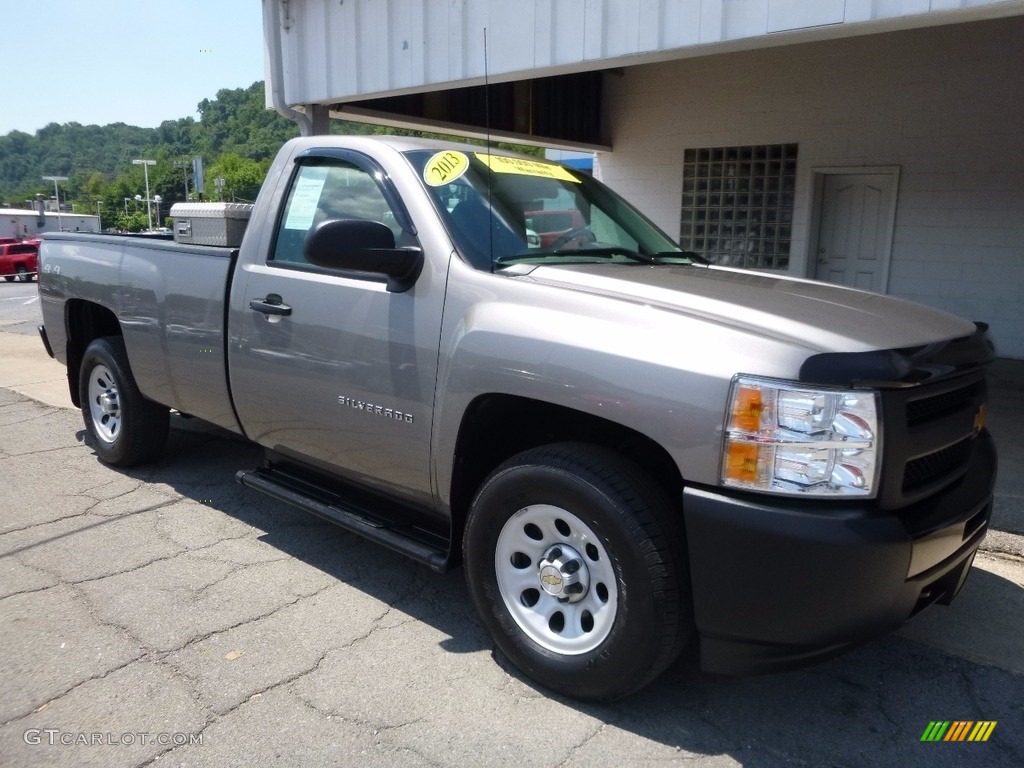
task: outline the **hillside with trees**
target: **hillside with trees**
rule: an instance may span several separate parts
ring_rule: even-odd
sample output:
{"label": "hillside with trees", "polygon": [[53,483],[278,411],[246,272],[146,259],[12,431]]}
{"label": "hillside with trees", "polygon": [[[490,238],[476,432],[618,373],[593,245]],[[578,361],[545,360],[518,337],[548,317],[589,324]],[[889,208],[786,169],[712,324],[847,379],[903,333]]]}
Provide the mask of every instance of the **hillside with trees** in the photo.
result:
{"label": "hillside with trees", "polygon": [[24,207],[39,193],[52,198],[54,187],[41,176],[67,176],[69,180],[60,183],[61,202],[67,209],[93,214],[100,211],[104,228],[136,230],[146,228],[144,170],[131,160],[141,158],[157,161],[149,170],[150,197],[161,197],[160,214],[154,223],[164,221],[173,203],[195,197],[192,176],[192,157],[199,156],[204,159],[207,201],[219,199],[212,180],[218,177],[226,179],[221,194],[225,200],[253,201],[275,152],[283,142],[299,134],[296,124],[265,108],[263,82],[256,82],[247,89],[221,89],[213,100],[205,99],[197,106],[201,119],[185,118],[164,121],[158,128],[142,128],[119,123],[104,126],[51,123],[32,135],[15,130],[0,138],[0,207]]}
{"label": "hillside with trees", "polygon": [[[37,194],[53,198],[53,183],[41,180],[43,176],[68,176],[59,186],[63,209],[92,214],[101,213],[103,228],[136,231],[147,228],[144,167],[132,164],[132,159],[149,159],[157,162],[148,168],[150,197],[161,197],[154,226],[164,223],[173,203],[195,198],[192,176],[192,157],[199,156],[204,159],[205,193],[202,199],[252,202],[280,145],[299,134],[297,125],[265,107],[263,81],[246,88],[219,90],[213,100],[205,99],[198,104],[199,121],[190,117],[164,121],[158,128],[144,128],[117,123],[104,126],[52,123],[31,134],[15,130],[0,138],[0,207],[27,207]],[[331,132],[345,134],[401,133],[410,134],[415,132],[342,121],[331,121]],[[226,180],[221,190],[213,185],[216,177]],[[540,153],[535,147],[524,151]]]}

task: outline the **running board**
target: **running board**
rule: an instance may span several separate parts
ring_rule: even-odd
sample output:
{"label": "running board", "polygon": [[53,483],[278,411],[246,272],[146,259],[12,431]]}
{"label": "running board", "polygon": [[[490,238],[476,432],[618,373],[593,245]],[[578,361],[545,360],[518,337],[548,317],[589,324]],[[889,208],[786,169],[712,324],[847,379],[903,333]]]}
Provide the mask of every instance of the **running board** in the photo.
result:
{"label": "running board", "polygon": [[414,538],[390,525],[387,521],[375,518],[364,509],[346,503],[332,493],[330,501],[316,497],[288,482],[288,476],[277,477],[274,471],[257,469],[237,471],[235,478],[238,483],[308,512],[423,564],[435,571],[443,573],[448,570],[448,559],[446,551]]}

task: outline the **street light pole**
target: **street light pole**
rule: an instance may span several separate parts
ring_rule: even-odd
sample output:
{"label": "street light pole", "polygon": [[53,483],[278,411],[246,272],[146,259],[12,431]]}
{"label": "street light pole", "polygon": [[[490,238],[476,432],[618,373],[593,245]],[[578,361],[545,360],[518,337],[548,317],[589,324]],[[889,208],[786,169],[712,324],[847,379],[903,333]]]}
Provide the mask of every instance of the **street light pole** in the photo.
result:
{"label": "street light pole", "polygon": [[58,184],[59,181],[64,181],[68,180],[68,176],[43,176],[41,179],[54,182],[56,206],[57,206],[58,222],[58,231],[62,231],[62,219],[60,207]]}
{"label": "street light pole", "polygon": [[144,167],[148,224],[148,230],[152,232],[152,213],[150,205],[150,193],[148,179],[148,167],[156,164],[156,160],[146,159],[133,159],[132,161],[133,165],[141,165]]}

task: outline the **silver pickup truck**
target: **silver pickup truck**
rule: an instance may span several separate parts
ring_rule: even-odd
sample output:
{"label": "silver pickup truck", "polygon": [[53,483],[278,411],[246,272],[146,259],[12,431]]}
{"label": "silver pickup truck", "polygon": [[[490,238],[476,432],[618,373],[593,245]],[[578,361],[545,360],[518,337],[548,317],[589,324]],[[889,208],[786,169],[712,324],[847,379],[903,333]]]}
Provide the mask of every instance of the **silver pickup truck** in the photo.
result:
{"label": "silver pickup truck", "polygon": [[[122,467],[156,459],[165,445],[170,408],[212,422],[266,448],[263,466],[237,474],[239,483],[307,510],[440,570],[462,563],[476,610],[502,652],[527,675],[555,690],[582,699],[620,698],[653,680],[696,638],[703,668],[726,673],[763,673],[829,657],[898,626],[933,603],[949,603],[960,590],[989,521],[996,466],[995,450],[985,426],[985,368],[994,356],[983,327],[923,306],[833,285],[719,268],[681,249],[631,206],[590,176],[544,161],[468,146],[399,138],[311,137],[286,143],[268,173],[239,249],[92,235],[52,234],[43,241],[40,282],[46,348],[67,367],[70,390],[100,461]],[[526,215],[545,210],[576,211],[583,224],[541,241]]]}

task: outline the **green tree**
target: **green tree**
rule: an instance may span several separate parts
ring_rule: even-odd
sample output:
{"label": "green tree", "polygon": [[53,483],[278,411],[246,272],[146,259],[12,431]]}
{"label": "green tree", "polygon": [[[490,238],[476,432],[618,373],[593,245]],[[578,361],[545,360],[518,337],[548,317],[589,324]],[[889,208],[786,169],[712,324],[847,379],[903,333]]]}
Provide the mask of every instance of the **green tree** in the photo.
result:
{"label": "green tree", "polygon": [[[207,200],[217,196],[211,180],[220,176],[226,179],[225,198],[253,200],[274,155],[284,142],[298,135],[298,126],[265,107],[263,82],[257,82],[246,88],[218,90],[215,99],[204,99],[198,106],[200,121],[190,117],[163,121],[158,128],[143,128],[116,123],[105,126],[51,123],[32,134],[16,131],[0,137],[0,201],[22,206],[38,193],[51,197],[54,189],[40,178],[45,175],[67,175],[69,180],[61,185],[61,196],[81,211],[96,212],[96,200],[101,200],[105,226],[113,226],[119,211],[124,216],[124,199],[146,194],[142,167],[132,165],[132,159],[145,158],[158,161],[149,168],[150,196],[161,196],[160,220],[169,213],[170,204],[185,199],[185,176],[191,189],[191,159],[198,154],[206,160]],[[332,134],[395,134],[447,138],[440,135],[345,121],[331,121]],[[537,148],[511,147],[539,155]]]}
{"label": "green tree", "polygon": [[117,229],[129,232],[139,232],[147,229],[148,223],[147,215],[144,210],[139,212],[132,212],[127,215],[121,214],[117,215]]}
{"label": "green tree", "polygon": [[207,197],[212,199],[217,190],[213,185],[213,179],[222,178],[226,181],[223,188],[223,199],[231,201],[253,202],[264,179],[268,166],[254,160],[242,157],[234,153],[225,153],[207,170]]}
{"label": "green tree", "polygon": [[296,124],[282,117],[274,111],[266,109],[263,82],[259,81],[245,89],[223,89],[218,91],[214,100],[205,99],[197,105],[201,118],[193,134],[195,150],[206,158],[214,158],[223,153],[233,153],[245,158],[259,161],[272,159],[282,144],[289,139],[300,135]]}

